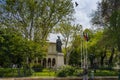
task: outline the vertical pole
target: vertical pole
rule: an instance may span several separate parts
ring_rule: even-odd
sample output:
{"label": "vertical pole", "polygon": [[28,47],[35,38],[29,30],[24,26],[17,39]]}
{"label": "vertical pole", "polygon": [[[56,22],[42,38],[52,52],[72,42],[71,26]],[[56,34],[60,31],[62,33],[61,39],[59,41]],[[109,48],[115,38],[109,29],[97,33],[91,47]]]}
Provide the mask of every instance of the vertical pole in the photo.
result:
{"label": "vertical pole", "polygon": [[83,72],[84,76],[83,74],[83,80],[88,80],[88,69],[87,56],[87,42],[85,42],[85,44],[84,49],[85,47],[84,51],[85,49],[84,60],[85,60],[84,65]]}
{"label": "vertical pole", "polygon": [[87,49],[87,40],[86,42],[86,68],[88,68],[88,64],[87,60],[88,56]]}
{"label": "vertical pole", "polygon": [[81,42],[81,69],[83,64],[82,59],[82,40]]}
{"label": "vertical pole", "polygon": [[86,53],[85,48],[85,44],[83,44],[83,49],[84,61],[84,69],[85,67],[86,58],[85,60]]}
{"label": "vertical pole", "polygon": [[83,49],[83,66],[84,64],[83,69],[83,80],[88,80],[88,72],[87,59],[87,42],[84,42],[83,40],[83,47],[82,45]]}

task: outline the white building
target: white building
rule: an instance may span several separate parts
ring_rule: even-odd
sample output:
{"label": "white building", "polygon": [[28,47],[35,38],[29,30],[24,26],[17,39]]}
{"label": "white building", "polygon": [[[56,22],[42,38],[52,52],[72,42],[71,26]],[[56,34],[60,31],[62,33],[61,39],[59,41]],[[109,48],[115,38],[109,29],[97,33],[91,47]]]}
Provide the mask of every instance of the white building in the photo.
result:
{"label": "white building", "polygon": [[44,67],[52,68],[56,68],[64,65],[64,54],[62,53],[58,53],[56,50],[56,45],[57,35],[54,34],[50,34],[49,38],[47,39],[49,39],[48,43],[49,41],[48,50],[48,54],[45,56],[47,57],[42,60],[41,61],[41,65]]}

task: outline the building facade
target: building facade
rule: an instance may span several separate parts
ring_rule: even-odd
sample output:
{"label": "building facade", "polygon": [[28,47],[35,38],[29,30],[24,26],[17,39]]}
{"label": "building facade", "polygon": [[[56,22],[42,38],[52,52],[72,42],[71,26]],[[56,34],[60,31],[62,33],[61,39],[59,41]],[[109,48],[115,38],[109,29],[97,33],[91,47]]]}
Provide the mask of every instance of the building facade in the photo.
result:
{"label": "building facade", "polygon": [[48,52],[46,56],[42,61],[41,59],[41,64],[43,67],[50,68],[56,68],[64,65],[64,54],[62,53],[60,53],[56,51],[56,43],[54,42],[49,42],[48,48]]}

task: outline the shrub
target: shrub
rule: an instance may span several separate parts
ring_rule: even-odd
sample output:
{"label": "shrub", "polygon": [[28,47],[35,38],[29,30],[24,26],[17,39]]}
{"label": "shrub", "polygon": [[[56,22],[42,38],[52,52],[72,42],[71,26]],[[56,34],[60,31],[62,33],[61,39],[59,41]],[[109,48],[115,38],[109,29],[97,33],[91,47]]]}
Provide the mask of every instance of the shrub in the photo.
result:
{"label": "shrub", "polygon": [[6,69],[0,68],[0,77],[4,77],[8,75],[8,73],[11,73],[12,71],[10,68]]}
{"label": "shrub", "polygon": [[74,75],[75,69],[74,67],[68,66],[62,66],[57,72],[57,76],[60,77],[65,77]]}
{"label": "shrub", "polygon": [[113,70],[112,66],[105,67],[103,66],[98,69],[103,70]]}
{"label": "shrub", "polygon": [[83,70],[81,69],[75,69],[74,73],[72,74],[75,76],[79,76],[77,77],[83,76]]}
{"label": "shrub", "polygon": [[33,72],[33,70],[26,68],[28,69],[24,68],[26,69],[18,68],[0,68],[0,77],[18,77],[27,76],[31,76]]}
{"label": "shrub", "polygon": [[36,64],[31,68],[36,72],[40,72],[44,69],[43,68],[40,64]]}
{"label": "shrub", "polygon": [[98,76],[117,76],[118,74],[118,72],[116,71],[104,70],[99,70],[93,75]]}

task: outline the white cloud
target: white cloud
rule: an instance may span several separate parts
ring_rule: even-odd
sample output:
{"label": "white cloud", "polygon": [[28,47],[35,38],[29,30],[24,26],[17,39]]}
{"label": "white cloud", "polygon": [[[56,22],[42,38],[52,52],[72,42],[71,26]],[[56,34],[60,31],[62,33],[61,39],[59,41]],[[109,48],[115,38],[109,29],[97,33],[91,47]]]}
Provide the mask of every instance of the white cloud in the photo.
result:
{"label": "white cloud", "polygon": [[49,41],[47,42],[56,43],[57,37],[57,36],[61,36],[60,37],[62,41],[63,38],[61,34],[56,34],[50,33],[47,40]]}
{"label": "white cloud", "polygon": [[[102,0],[73,0],[73,2],[77,2],[79,4],[76,8],[75,6],[75,10],[76,14],[75,12],[74,16],[76,19],[73,23],[77,24],[81,24],[85,30],[86,27],[87,28],[93,27],[92,26],[90,23],[90,19],[92,18],[89,17],[92,12],[92,11],[97,9],[97,2]],[[54,42],[55,44],[57,37],[57,36],[61,36],[61,40],[62,38],[63,37],[59,34],[50,34],[48,38],[49,42]]]}
{"label": "white cloud", "polygon": [[91,17],[90,19],[90,13],[91,15],[92,11],[97,9],[97,5],[98,1],[102,1],[100,0],[73,0],[73,2],[77,2],[79,5],[77,7],[73,7],[75,8],[75,12],[74,17],[77,19],[73,22],[76,24],[80,24],[85,28],[90,28],[91,26],[90,21]]}

